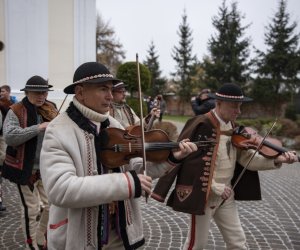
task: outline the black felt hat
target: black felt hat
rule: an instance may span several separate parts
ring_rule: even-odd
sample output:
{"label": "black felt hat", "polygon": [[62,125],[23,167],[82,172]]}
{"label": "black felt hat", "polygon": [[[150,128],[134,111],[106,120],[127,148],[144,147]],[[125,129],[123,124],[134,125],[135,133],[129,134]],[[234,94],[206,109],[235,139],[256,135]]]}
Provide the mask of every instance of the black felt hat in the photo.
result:
{"label": "black felt hat", "polygon": [[223,84],[216,93],[209,93],[208,96],[218,100],[234,102],[247,102],[252,101],[252,98],[246,97],[243,94],[242,90],[238,85],[231,83],[225,83],[227,84]]}
{"label": "black felt hat", "polygon": [[25,88],[24,88],[19,91],[32,91],[37,92],[50,91],[54,91],[52,90],[48,89],[54,86],[48,84],[48,83],[49,82],[40,76],[36,75],[32,77],[26,82]]}
{"label": "black felt hat", "polygon": [[95,62],[88,62],[79,66],[76,70],[74,74],[73,80],[73,84],[70,85],[65,88],[64,91],[67,94],[74,94],[75,92],[75,86],[80,83],[103,83],[108,81],[112,81],[114,85],[115,84],[120,82],[120,80],[113,77],[113,76],[106,67],[102,64]]}
{"label": "black felt hat", "polygon": [[128,86],[123,82],[118,82],[120,83],[116,83],[113,87],[113,91],[116,90],[125,88]]}

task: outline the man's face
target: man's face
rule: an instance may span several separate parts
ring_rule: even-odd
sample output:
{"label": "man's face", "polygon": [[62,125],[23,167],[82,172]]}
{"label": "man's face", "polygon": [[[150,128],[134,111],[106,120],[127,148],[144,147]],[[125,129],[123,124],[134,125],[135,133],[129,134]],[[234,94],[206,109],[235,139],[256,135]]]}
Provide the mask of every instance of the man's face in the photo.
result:
{"label": "man's face", "polygon": [[115,90],[114,88],[112,95],[113,93],[113,100],[115,103],[119,103],[121,104],[126,102],[126,92],[125,88],[116,88]]}
{"label": "man's face", "polygon": [[217,113],[223,121],[228,122],[230,122],[228,121],[234,122],[241,113],[240,106],[241,108],[242,102],[233,102],[223,101],[217,100],[216,105],[216,111]]}
{"label": "man's face", "polygon": [[48,91],[27,91],[26,94],[30,103],[38,107],[42,106],[45,102],[46,99],[48,95]]}
{"label": "man's face", "polygon": [[78,84],[75,88],[75,92],[76,98],[80,103],[94,111],[101,114],[104,114],[109,111],[109,107],[113,97],[112,96],[112,91],[113,85],[111,81],[107,81],[109,82],[101,83],[86,83],[79,85]]}
{"label": "man's face", "polygon": [[8,99],[8,101],[10,96],[10,92],[9,92],[4,88],[2,88],[0,92],[1,97],[5,99]]}

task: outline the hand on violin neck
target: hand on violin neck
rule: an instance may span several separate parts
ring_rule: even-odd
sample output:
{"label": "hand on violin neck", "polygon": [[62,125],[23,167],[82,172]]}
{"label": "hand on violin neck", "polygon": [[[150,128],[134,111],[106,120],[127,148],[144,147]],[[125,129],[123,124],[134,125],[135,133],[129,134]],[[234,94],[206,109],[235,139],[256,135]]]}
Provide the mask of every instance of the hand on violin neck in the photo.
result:
{"label": "hand on violin neck", "polygon": [[179,161],[183,159],[193,152],[197,151],[198,149],[197,145],[189,140],[190,139],[185,139],[181,141],[180,141],[178,149],[173,151],[173,155],[175,159]]}
{"label": "hand on violin neck", "polygon": [[298,157],[295,151],[288,151],[286,152],[285,152],[281,154],[276,158],[274,160],[274,164],[277,166],[281,166],[282,163],[292,164],[292,163],[300,161],[298,159]]}

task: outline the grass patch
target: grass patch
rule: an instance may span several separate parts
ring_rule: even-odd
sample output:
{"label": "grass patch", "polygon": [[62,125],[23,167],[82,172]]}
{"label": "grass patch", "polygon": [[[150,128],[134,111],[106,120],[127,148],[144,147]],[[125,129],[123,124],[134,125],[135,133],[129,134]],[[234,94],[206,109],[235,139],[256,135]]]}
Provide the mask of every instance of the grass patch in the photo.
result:
{"label": "grass patch", "polygon": [[171,115],[164,115],[163,118],[164,119],[176,122],[178,122],[187,123],[185,122],[193,116],[187,116]]}

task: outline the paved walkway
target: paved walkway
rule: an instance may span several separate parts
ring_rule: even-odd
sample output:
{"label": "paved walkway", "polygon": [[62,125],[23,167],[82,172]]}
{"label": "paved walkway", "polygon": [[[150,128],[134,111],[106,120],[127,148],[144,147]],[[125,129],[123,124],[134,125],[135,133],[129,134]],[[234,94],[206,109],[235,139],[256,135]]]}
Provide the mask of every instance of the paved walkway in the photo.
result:
{"label": "paved walkway", "polygon": [[[292,165],[284,166],[278,170],[260,172],[263,200],[252,202],[239,202],[238,205],[242,224],[246,234],[249,249],[254,250],[260,249],[267,250],[300,250],[300,164],[296,163]],[[151,199],[145,204],[144,199],[141,199],[143,209],[144,231],[146,239],[146,243],[142,249],[147,250],[178,250],[182,248],[187,232],[187,227],[189,220],[189,215],[177,212],[162,204]],[[15,186],[4,180],[4,197],[7,208],[7,212],[2,214],[0,218],[0,250],[9,249],[13,250],[20,249],[24,249],[23,240],[20,223],[20,209],[18,197]],[[208,249],[223,250],[225,247],[220,233],[213,223],[210,231]]]}

